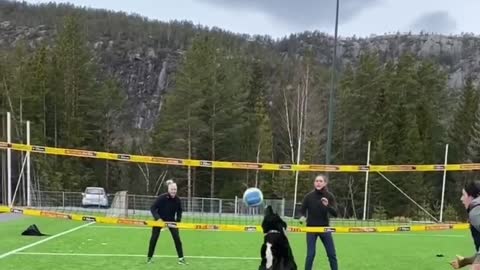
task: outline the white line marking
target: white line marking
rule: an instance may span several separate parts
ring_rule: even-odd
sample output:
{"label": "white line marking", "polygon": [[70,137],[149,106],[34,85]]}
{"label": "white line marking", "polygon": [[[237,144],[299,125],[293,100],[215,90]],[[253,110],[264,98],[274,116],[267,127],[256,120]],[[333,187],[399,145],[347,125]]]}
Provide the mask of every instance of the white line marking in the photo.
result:
{"label": "white line marking", "polygon": [[[105,254],[83,253],[54,253],[32,252],[19,252],[15,255],[26,255],[49,256],[75,256],[98,257],[143,257],[147,258],[145,254]],[[199,259],[208,259],[231,260],[258,260],[261,258],[255,257],[234,257],[212,256],[185,256],[186,258]],[[165,258],[179,258],[175,255],[154,255],[154,257]]]}
{"label": "white line marking", "polygon": [[77,227],[75,227],[71,229],[57,234],[44,239],[25,246],[8,252],[1,255],[0,254],[0,259],[2,259],[8,256],[16,253],[21,251],[38,245],[48,241],[64,235],[75,231],[90,225],[94,223],[88,223]]}

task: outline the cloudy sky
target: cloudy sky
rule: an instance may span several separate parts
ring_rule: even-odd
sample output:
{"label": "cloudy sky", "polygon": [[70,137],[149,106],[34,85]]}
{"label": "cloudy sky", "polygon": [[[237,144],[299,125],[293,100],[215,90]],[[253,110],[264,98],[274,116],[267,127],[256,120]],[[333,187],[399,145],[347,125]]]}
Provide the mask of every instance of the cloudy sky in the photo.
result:
{"label": "cloudy sky", "polygon": [[[268,35],[277,38],[296,32],[301,32],[307,30],[317,30],[333,34],[334,29],[335,9],[336,0],[71,0],[67,1],[43,0],[26,0],[32,3],[55,2],[68,2],[76,5],[136,13],[154,19],[165,21],[176,19],[181,20],[188,20],[198,24],[210,26],[216,26],[237,33]],[[467,32],[479,34],[477,14],[480,9],[480,0],[340,0],[339,35],[344,36],[367,36],[371,34],[381,34],[389,32],[425,31],[445,34]]]}

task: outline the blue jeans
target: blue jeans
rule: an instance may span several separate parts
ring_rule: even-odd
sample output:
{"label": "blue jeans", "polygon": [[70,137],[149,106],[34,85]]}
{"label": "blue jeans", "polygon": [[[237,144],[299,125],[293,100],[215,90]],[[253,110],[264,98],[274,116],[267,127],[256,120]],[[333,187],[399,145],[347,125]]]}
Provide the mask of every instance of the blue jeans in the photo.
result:
{"label": "blue jeans", "polygon": [[326,251],[330,266],[330,270],[338,270],[338,264],[337,260],[335,247],[333,239],[331,232],[327,232],[323,233],[306,233],[307,247],[307,254],[305,264],[305,270],[311,270],[312,268],[316,252],[316,247],[317,237],[319,237],[323,244]]}

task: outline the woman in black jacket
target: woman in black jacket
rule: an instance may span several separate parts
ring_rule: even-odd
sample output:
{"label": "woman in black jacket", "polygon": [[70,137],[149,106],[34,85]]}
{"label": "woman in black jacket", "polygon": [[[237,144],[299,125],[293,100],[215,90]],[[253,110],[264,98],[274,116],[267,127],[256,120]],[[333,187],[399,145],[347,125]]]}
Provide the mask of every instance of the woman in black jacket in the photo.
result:
{"label": "woman in black jacket", "polygon": [[[327,190],[328,180],[325,175],[319,175],[315,178],[314,185],[314,190],[310,192],[304,197],[300,211],[301,217],[300,219],[302,223],[306,219],[307,227],[330,227],[329,215],[337,217],[335,198],[333,194]],[[333,237],[331,232],[324,232],[322,233],[306,233],[307,247],[307,254],[305,264],[305,270],[311,270],[312,268],[316,250],[316,244],[317,238],[320,238],[325,248],[328,258],[331,270],[338,270],[338,265]]]}
{"label": "woman in black jacket", "polygon": [[[166,222],[181,222],[182,212],[181,199],[176,195],[177,191],[177,186],[172,179],[165,182],[168,186],[168,192],[160,195],[152,205],[150,209],[155,221],[160,220]],[[187,264],[184,258],[182,244],[179,234],[178,228],[169,227],[170,232],[174,241],[178,257],[178,264]],[[152,227],[152,232],[149,245],[148,255],[148,263],[152,262],[153,255],[162,227]]]}

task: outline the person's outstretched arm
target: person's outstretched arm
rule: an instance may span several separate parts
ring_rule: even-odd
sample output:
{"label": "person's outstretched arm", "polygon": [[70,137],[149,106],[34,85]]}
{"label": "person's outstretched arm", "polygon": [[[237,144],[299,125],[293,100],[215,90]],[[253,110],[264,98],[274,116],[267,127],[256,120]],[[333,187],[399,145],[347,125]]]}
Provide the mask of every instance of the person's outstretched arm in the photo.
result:
{"label": "person's outstretched arm", "polygon": [[[450,263],[454,269],[458,269],[464,267],[468,265],[472,265],[472,269],[475,270],[480,270],[480,254],[478,250],[477,249],[477,253],[472,256],[468,257],[464,257],[457,255],[455,260],[451,261]],[[476,207],[471,210],[469,214],[469,221],[472,226],[477,230],[480,231],[480,207]]]}
{"label": "person's outstretched arm", "polygon": [[455,269],[459,269],[465,267],[465,266],[473,264],[474,260],[475,262],[476,255],[469,257],[465,258],[461,256],[457,255],[455,260],[454,260],[450,262],[451,266]]}

